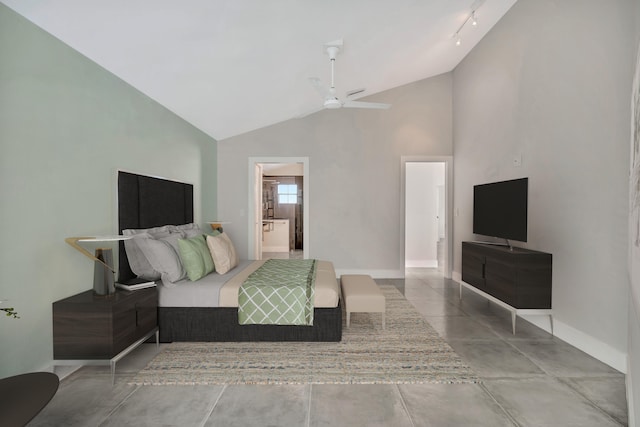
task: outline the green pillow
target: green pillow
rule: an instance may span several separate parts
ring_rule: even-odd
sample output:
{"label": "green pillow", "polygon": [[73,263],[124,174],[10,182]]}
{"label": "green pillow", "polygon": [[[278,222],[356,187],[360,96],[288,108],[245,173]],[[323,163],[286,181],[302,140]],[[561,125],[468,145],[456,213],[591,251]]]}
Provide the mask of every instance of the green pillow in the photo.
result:
{"label": "green pillow", "polygon": [[203,235],[200,235],[195,237],[186,239],[178,239],[178,245],[180,258],[190,280],[195,281],[209,274],[214,271],[214,264],[207,245]]}

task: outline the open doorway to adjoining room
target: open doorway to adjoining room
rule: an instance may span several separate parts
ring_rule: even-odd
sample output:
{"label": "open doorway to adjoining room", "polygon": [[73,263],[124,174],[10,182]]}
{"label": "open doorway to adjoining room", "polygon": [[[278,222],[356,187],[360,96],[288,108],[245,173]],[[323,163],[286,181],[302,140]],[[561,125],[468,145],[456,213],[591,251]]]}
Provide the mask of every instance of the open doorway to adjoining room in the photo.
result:
{"label": "open doorway to adjoining room", "polygon": [[445,277],[451,277],[452,244],[451,227],[452,222],[451,213],[451,206],[452,200],[450,186],[452,173],[451,168],[451,160],[447,157],[402,157],[402,180],[403,184],[402,203],[404,226],[403,241],[401,246],[404,250],[404,268],[427,268],[436,270]]}
{"label": "open doorway to adjoining room", "polygon": [[249,203],[250,218],[249,259],[280,258],[308,258],[308,158],[276,157],[278,158],[250,158],[249,171],[250,194]]}

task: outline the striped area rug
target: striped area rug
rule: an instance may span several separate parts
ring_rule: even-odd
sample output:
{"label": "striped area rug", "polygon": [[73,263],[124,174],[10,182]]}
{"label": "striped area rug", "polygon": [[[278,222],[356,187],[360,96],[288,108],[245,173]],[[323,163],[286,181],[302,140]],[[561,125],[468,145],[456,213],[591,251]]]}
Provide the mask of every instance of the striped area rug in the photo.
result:
{"label": "striped area rug", "polygon": [[130,384],[149,385],[240,384],[400,384],[423,383],[460,383],[479,382],[478,377],[433,329],[393,285],[380,285],[386,297],[386,330],[382,329],[380,313],[353,313],[350,328],[344,328],[342,341],[337,343],[302,342],[200,343],[173,343],[168,345],[143,369],[131,380]]}

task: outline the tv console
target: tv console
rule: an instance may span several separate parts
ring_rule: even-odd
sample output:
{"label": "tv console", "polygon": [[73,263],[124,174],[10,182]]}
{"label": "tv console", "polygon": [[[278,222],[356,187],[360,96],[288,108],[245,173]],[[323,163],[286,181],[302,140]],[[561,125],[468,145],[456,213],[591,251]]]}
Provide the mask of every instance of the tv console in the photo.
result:
{"label": "tv console", "polygon": [[460,298],[462,298],[462,288],[464,287],[511,311],[513,332],[515,335],[516,315],[538,314],[550,315],[551,330],[553,334],[552,301],[552,254],[522,248],[475,242],[462,242],[462,280],[460,284]]}
{"label": "tv console", "polygon": [[507,247],[511,249],[513,248],[508,241],[506,242],[497,242],[479,241],[472,241],[468,243],[473,243],[485,245],[489,245],[498,246]]}

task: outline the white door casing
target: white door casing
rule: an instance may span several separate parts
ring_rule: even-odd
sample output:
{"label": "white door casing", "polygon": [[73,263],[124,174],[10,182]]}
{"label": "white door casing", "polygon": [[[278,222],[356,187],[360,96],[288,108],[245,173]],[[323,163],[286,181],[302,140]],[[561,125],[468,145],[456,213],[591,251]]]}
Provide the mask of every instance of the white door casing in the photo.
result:
{"label": "white door casing", "polygon": [[[262,195],[257,199],[257,193],[262,191],[262,168],[258,169],[256,165],[271,163],[287,164],[296,163],[302,164],[303,168],[303,253],[305,260],[309,258],[310,251],[309,216],[309,204],[310,200],[309,185],[309,157],[249,157],[248,162],[249,179],[248,212],[249,223],[248,226],[249,231],[248,240],[248,259],[260,259],[261,255],[261,248],[258,247],[258,240],[261,241],[262,221]],[[256,224],[256,219],[258,215],[260,216],[259,229]],[[258,250],[260,250],[259,255],[256,256]],[[255,187],[259,184],[259,189]],[[257,209],[260,213],[255,213]],[[259,178],[255,176],[259,174]]]}

